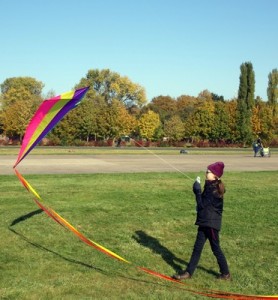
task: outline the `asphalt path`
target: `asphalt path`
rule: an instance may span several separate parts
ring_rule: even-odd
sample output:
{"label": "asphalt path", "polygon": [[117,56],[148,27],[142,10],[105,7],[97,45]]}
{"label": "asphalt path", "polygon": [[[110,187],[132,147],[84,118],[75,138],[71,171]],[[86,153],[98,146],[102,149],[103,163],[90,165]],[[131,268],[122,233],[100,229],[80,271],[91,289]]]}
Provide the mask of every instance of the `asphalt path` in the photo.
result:
{"label": "asphalt path", "polygon": [[[278,155],[274,155],[270,157],[255,157],[251,154],[216,155],[218,154],[198,155],[183,154],[173,155],[158,155],[154,154],[144,155],[134,155],[130,154],[120,155],[106,154],[104,155],[29,155],[18,165],[17,169],[23,174],[79,174],[102,173],[123,173],[146,172],[180,172],[185,174],[188,172],[196,172],[205,171],[207,165],[217,161],[223,161],[225,164],[225,171],[278,171]],[[16,156],[10,155],[0,155],[0,175],[5,175],[14,174],[13,166],[16,160]]]}

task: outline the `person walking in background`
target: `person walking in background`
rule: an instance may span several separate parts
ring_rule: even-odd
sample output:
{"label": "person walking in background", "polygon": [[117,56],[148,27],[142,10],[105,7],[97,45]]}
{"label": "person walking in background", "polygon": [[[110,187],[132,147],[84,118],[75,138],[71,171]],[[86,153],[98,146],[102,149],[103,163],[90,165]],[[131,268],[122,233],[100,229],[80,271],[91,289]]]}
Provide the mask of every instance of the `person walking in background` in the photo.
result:
{"label": "person walking in background", "polygon": [[262,149],[263,146],[260,138],[259,138],[253,143],[254,157],[256,157],[258,152]]}
{"label": "person walking in background", "polygon": [[220,232],[222,220],[223,204],[225,189],[224,185],[220,178],[222,177],[224,170],[224,162],[215,162],[207,167],[206,175],[206,179],[203,192],[202,192],[199,178],[194,182],[193,189],[196,198],[197,206],[197,218],[195,223],[198,227],[197,235],[190,261],[186,269],[180,273],[172,276],[172,278],[179,280],[188,279],[192,277],[200,259],[202,251],[206,241],[209,240],[211,249],[216,258],[220,271],[220,275],[216,278],[224,280],[230,280],[231,277],[226,258],[220,246],[219,232]]}

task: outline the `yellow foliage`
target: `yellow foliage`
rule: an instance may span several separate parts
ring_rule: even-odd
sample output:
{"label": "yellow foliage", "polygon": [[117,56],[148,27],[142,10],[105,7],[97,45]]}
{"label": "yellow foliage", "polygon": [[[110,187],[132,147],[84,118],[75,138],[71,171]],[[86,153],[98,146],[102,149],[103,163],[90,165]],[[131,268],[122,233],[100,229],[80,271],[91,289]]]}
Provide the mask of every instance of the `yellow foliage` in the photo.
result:
{"label": "yellow foliage", "polygon": [[160,125],[160,118],[158,114],[150,110],[149,111],[141,116],[138,122],[138,126],[140,135],[141,136],[150,140],[153,136],[155,131]]}

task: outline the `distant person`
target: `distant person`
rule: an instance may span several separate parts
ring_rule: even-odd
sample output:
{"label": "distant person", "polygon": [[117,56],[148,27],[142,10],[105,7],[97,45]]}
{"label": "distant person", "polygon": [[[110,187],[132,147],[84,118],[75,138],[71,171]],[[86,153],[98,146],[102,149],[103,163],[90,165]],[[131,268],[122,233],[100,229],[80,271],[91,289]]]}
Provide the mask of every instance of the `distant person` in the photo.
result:
{"label": "distant person", "polygon": [[206,241],[209,240],[211,249],[216,258],[220,271],[220,275],[216,278],[223,280],[230,280],[231,277],[226,258],[220,246],[219,232],[221,228],[223,207],[223,199],[225,191],[224,185],[220,178],[222,177],[224,169],[224,162],[217,162],[207,166],[206,179],[203,192],[201,190],[200,180],[199,178],[194,182],[193,189],[196,198],[197,206],[197,217],[195,225],[198,225],[198,230],[192,254],[188,265],[186,269],[180,273],[173,275],[172,278],[179,280],[188,279],[192,277],[200,259],[202,251]]}
{"label": "distant person", "polygon": [[256,157],[259,151],[262,151],[260,150],[264,147],[263,146],[260,138],[259,138],[253,143],[254,157]]}
{"label": "distant person", "polygon": [[121,145],[121,137],[119,137],[117,141],[117,145],[115,146],[120,147]]}

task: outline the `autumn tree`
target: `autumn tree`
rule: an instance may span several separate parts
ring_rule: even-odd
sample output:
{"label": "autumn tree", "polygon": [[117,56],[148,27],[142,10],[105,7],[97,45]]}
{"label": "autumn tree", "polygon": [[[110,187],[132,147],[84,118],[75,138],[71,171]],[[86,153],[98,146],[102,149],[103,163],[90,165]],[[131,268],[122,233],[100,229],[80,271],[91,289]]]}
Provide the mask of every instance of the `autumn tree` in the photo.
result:
{"label": "autumn tree", "polygon": [[184,138],[185,131],[184,124],[178,115],[175,115],[170,118],[170,119],[165,121],[164,128],[164,132],[165,136],[169,138],[172,141],[179,141]]}
{"label": "autumn tree", "polygon": [[214,121],[212,125],[211,136],[211,140],[215,141],[216,142],[220,140],[227,140],[231,138],[229,127],[229,115],[227,107],[225,103],[220,101],[216,101],[214,105],[215,105],[214,114]]}
{"label": "autumn tree", "polygon": [[[94,97],[93,99],[85,97],[85,99],[79,104],[77,108],[71,111],[67,116],[69,120],[69,126],[74,126],[76,130],[74,137],[76,139],[84,140],[88,143],[91,139],[96,140],[98,133],[98,118],[99,112],[101,108],[105,103],[99,99],[101,97]],[[103,104],[101,106],[101,101]]]}
{"label": "autumn tree", "polygon": [[18,137],[21,141],[27,126],[35,110],[33,103],[30,99],[31,99],[31,95],[27,102],[26,99],[16,100],[18,101],[14,102],[7,107],[2,111],[1,117],[3,124],[3,129],[6,135],[12,137]]}
{"label": "autumn tree", "polygon": [[124,105],[117,100],[114,100],[108,105],[102,96],[94,96],[92,97],[86,97],[78,106],[78,107],[68,113],[53,130],[54,135],[58,137],[63,144],[72,144],[78,141],[86,141],[102,139],[103,140],[112,139],[119,134],[122,129],[128,126],[123,118],[123,114],[121,110],[123,108],[125,109]]}
{"label": "autumn tree", "polygon": [[99,134],[103,134],[102,135],[104,139],[108,138],[113,139],[120,136],[125,135],[131,135],[135,131],[136,125],[136,120],[133,116],[129,114],[126,108],[123,103],[117,100],[113,100],[111,104],[103,106],[99,113],[98,119],[98,123]]}
{"label": "autumn tree", "polygon": [[120,102],[118,104],[117,115],[118,131],[116,135],[122,136],[127,136],[131,135],[135,132],[136,128],[137,122],[134,116],[130,114],[129,113],[125,106]]}
{"label": "autumn tree", "polygon": [[194,114],[196,107],[197,98],[187,95],[183,95],[179,97],[178,97],[176,101],[177,101],[177,113],[180,117],[183,122],[186,122],[187,119]]}
{"label": "autumn tree", "polygon": [[86,77],[82,78],[77,86],[90,86],[95,94],[104,98],[107,103],[111,103],[114,99],[122,102],[127,108],[135,104],[140,107],[147,102],[146,101],[145,89],[138,84],[132,82],[128,77],[124,76],[120,76],[120,74],[113,72],[108,69],[99,70],[97,69],[93,69],[88,71]]}
{"label": "autumn tree", "polygon": [[41,95],[44,84],[41,82],[36,80],[36,79],[29,77],[13,77],[5,80],[0,86],[1,86],[2,98],[2,106],[3,110],[6,106],[11,105],[17,100],[21,99],[19,92],[28,92],[29,95],[34,97],[32,98],[41,100]]}
{"label": "autumn tree", "polygon": [[21,139],[30,120],[33,114],[42,100],[41,95],[43,84],[35,79],[30,77],[13,77],[5,80],[1,85],[1,123],[2,129],[7,136],[14,137],[18,137]]}
{"label": "autumn tree", "polygon": [[261,101],[256,103],[257,104],[253,107],[252,116],[252,128],[254,136],[259,136],[263,141],[267,143],[270,142],[274,135],[274,130],[275,126],[274,119],[272,115],[272,108],[264,102],[262,101]]}
{"label": "autumn tree", "polygon": [[186,136],[191,137],[192,137],[192,139],[202,140],[209,139],[212,137],[212,130],[214,123],[214,102],[211,100],[200,100],[196,102],[196,104],[194,114],[193,114],[189,117],[185,123],[185,130]]}
{"label": "autumn tree", "polygon": [[148,112],[144,114],[139,118],[138,123],[139,135],[143,138],[145,138],[149,140],[152,140],[153,137],[157,128],[159,128],[160,124],[160,119],[158,114],[150,110]]}
{"label": "autumn tree", "polygon": [[159,114],[160,119],[163,124],[164,124],[165,121],[170,118],[176,113],[177,109],[177,103],[174,99],[169,96],[160,96],[153,98],[149,105],[148,104],[147,109],[150,109],[155,112]]}
{"label": "autumn tree", "polygon": [[205,101],[209,100],[213,100],[212,94],[209,90],[205,89],[207,90],[204,90],[199,93],[197,98],[200,100]]}
{"label": "autumn tree", "polygon": [[9,136],[16,136],[21,139],[30,120],[33,114],[36,110],[42,100],[40,94],[38,94],[41,90],[37,87],[41,85],[34,80],[29,78],[23,78],[11,78],[6,80],[1,86],[3,93],[1,99],[2,103],[2,107],[1,120],[3,129],[5,134]]}
{"label": "autumn tree", "polygon": [[225,104],[227,111],[228,116],[229,132],[229,140],[232,142],[238,141],[239,139],[239,133],[237,129],[237,106],[238,102],[237,99],[231,99],[231,100],[225,103]]}

